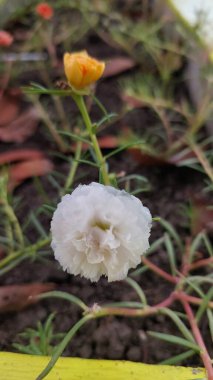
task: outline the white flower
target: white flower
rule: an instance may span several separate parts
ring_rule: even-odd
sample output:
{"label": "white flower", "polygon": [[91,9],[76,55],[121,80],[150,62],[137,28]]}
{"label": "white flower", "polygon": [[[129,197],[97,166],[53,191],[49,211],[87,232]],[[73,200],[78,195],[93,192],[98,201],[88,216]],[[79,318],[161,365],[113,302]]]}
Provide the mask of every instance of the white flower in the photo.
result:
{"label": "white flower", "polygon": [[65,195],[54,213],[51,225],[52,239],[52,247],[54,251],[55,257],[66,271],[72,274],[84,276],[92,281],[97,281],[102,274],[108,277],[108,281],[112,281],[124,279],[127,275],[129,268],[135,268],[141,261],[141,256],[149,247],[149,238],[152,218],[149,209],[144,207],[140,200],[124,191],[118,190],[110,186],[105,186],[98,183],[92,183],[89,185],[81,185],[76,188],[71,195]]}

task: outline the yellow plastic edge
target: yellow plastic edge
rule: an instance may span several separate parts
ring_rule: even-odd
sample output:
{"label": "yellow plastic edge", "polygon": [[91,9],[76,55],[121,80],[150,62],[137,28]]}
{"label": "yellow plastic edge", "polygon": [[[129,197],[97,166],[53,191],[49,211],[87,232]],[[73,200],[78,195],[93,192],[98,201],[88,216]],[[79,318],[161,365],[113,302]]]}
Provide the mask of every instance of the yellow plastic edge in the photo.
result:
{"label": "yellow plastic edge", "polygon": [[[50,380],[94,380],[98,379],[105,380],[184,380],[205,379],[205,370],[201,368],[197,368],[161,365],[151,365],[126,361],[102,360],[74,358],[60,358],[53,369],[45,379]],[[36,378],[49,361],[49,357],[28,355],[5,352],[0,352],[0,380],[35,380]]]}

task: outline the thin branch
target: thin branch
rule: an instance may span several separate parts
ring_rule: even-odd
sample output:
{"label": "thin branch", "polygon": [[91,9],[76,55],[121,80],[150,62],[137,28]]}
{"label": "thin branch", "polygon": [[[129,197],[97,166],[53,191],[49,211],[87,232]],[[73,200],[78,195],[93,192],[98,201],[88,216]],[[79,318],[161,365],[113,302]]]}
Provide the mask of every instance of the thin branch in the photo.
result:
{"label": "thin branch", "polygon": [[179,278],[171,275],[160,268],[146,258],[144,257],[142,257],[142,262],[154,272],[169,282],[170,282],[174,284],[178,284],[179,282]]}
{"label": "thin branch", "polygon": [[210,357],[203,339],[199,328],[196,321],[192,310],[190,305],[189,304],[185,299],[181,297],[180,299],[183,306],[188,317],[189,322],[195,339],[197,343],[201,349],[200,355],[202,359],[206,369],[208,376],[208,380],[213,380],[213,369]]}

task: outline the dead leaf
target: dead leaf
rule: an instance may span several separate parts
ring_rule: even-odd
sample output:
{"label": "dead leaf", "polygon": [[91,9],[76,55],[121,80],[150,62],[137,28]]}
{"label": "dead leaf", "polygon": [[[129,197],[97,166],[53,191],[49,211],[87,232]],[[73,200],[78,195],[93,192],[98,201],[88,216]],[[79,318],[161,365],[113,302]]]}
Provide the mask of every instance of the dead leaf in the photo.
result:
{"label": "dead leaf", "polygon": [[139,163],[145,166],[164,165],[168,165],[169,163],[170,162],[166,161],[164,157],[160,155],[159,156],[155,156],[146,152],[143,152],[141,149],[137,148],[128,148],[128,150],[134,159]]}
{"label": "dead leaf", "polygon": [[21,183],[28,178],[30,178],[36,176],[42,176],[49,173],[53,170],[53,165],[52,163],[49,159],[43,158],[39,159],[38,159],[26,161],[12,165],[9,170],[9,184],[8,186],[10,191],[11,191],[17,186]]}
{"label": "dead leaf", "polygon": [[106,136],[98,138],[99,145],[101,148],[105,148],[109,149],[116,148],[119,146],[119,141],[118,137],[111,135],[106,135]]}
{"label": "dead leaf", "polygon": [[32,283],[34,284],[14,285],[4,286],[0,287],[0,313],[2,313],[22,310],[24,308],[34,303],[38,302],[37,296],[42,293],[50,291],[55,289],[55,284],[49,283],[44,284],[38,283]]}
{"label": "dead leaf", "polygon": [[16,142],[21,143],[23,142],[30,136],[34,133],[37,127],[38,122],[38,118],[36,110],[32,107],[27,110],[26,111],[21,113],[18,117],[6,124],[0,126],[0,140],[4,141],[5,142]]}
{"label": "dead leaf", "polygon": [[0,97],[0,126],[9,124],[11,122],[16,118],[19,112],[20,101],[20,97],[16,95],[17,96],[15,96],[8,94],[4,94],[4,95]]}
{"label": "dead leaf", "polygon": [[12,162],[16,161],[29,160],[36,159],[44,157],[44,155],[41,151],[34,149],[16,149],[18,150],[13,150],[6,152],[0,153],[0,165],[4,165],[9,163]]}
{"label": "dead leaf", "polygon": [[134,60],[128,57],[117,57],[115,58],[109,59],[106,66],[103,76],[104,77],[106,78],[114,76],[124,72],[134,67],[135,67],[136,63]]}

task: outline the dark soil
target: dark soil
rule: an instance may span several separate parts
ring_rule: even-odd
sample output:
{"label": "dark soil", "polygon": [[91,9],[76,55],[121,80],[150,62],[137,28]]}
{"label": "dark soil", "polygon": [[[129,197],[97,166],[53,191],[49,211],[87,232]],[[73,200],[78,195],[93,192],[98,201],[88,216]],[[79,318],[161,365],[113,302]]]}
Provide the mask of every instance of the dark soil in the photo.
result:
{"label": "dark soil", "polygon": [[[178,346],[167,344],[148,336],[148,330],[158,331],[178,335],[176,328],[171,321],[163,316],[157,316],[141,319],[109,317],[90,322],[78,333],[64,353],[68,356],[76,356],[88,358],[122,359],[152,363],[157,363],[169,357],[183,352]],[[127,170],[128,174],[136,173],[146,176],[152,186],[150,192],[143,193],[140,197],[145,205],[149,207],[153,216],[160,216],[171,222],[183,236],[187,236],[186,219],[181,212],[181,205],[186,205],[192,194],[199,194],[203,187],[204,181],[203,175],[186,168],[176,168],[171,166],[145,167],[135,162],[130,153],[126,152],[118,155],[110,161],[111,170],[117,172]],[[16,268],[0,278],[0,285],[19,284],[37,282],[52,282],[57,284],[57,290],[67,291],[79,297],[86,303],[90,305],[116,301],[137,301],[137,297],[133,290],[124,282],[119,282],[110,284],[103,278],[97,283],[91,283],[87,280],[64,273],[52,257],[44,262],[37,261],[33,262],[25,261]],[[38,321],[45,321],[51,312],[56,312],[55,331],[66,332],[81,316],[77,308],[64,301],[54,299],[42,301],[22,311],[0,315],[0,350],[13,351],[12,343],[22,341],[18,334],[28,327],[35,327]],[[143,288],[150,304],[156,304],[165,298],[173,288],[169,284],[149,271],[137,278],[138,282]],[[119,94],[118,77],[111,79],[103,80],[98,87],[98,95],[110,112],[119,111],[122,102]],[[19,215],[22,220],[29,211],[38,207],[42,202],[32,181],[28,181],[16,190],[16,194],[23,196],[23,207],[19,211]],[[127,123],[134,129],[149,128],[150,123],[155,121],[155,117],[149,110],[132,112],[122,123]],[[52,151],[53,146],[49,141],[45,132],[41,129],[22,146],[31,147]],[[164,269],[168,269],[168,261],[164,249],[152,255],[152,260]],[[83,182],[98,180],[96,171],[87,166],[81,169],[84,174]],[[61,160],[55,159],[56,169],[65,173],[68,169],[68,165]],[[152,240],[160,236],[163,232],[158,223],[154,223],[152,234]],[[54,198],[56,192],[44,178],[43,184],[49,195]],[[202,365],[197,355],[183,363],[189,365]],[[92,39],[94,44],[92,51],[106,52],[102,44],[97,44],[97,39]],[[118,123],[105,132],[115,133],[121,124]],[[32,229],[28,237],[32,242],[37,237]],[[205,321],[202,326],[204,337],[208,342]],[[95,107],[92,112],[94,118],[99,118]],[[44,219],[44,225],[48,226],[49,221]],[[181,307],[177,303],[176,310]]]}

